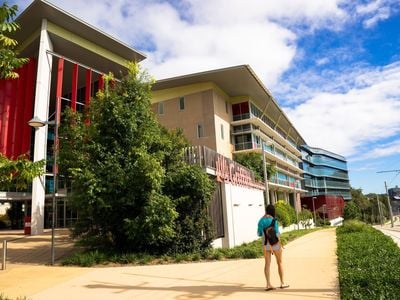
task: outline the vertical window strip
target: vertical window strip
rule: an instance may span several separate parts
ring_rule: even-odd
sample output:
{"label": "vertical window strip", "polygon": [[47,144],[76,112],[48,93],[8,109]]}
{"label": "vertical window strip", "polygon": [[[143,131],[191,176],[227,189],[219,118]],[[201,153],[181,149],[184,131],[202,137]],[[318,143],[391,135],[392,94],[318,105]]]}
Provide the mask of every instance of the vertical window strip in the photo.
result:
{"label": "vertical window strip", "polygon": [[181,111],[185,109],[185,99],[184,97],[180,97],[179,100],[179,110],[181,110]]}

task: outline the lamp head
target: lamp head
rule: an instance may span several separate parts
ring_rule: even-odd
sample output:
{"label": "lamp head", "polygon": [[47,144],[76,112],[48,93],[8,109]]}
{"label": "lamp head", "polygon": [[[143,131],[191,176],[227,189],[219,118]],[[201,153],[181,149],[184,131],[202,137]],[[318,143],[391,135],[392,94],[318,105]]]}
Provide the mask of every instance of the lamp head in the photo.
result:
{"label": "lamp head", "polygon": [[35,128],[39,128],[44,126],[48,123],[47,122],[40,119],[39,117],[35,116],[29,121],[28,120],[28,125]]}

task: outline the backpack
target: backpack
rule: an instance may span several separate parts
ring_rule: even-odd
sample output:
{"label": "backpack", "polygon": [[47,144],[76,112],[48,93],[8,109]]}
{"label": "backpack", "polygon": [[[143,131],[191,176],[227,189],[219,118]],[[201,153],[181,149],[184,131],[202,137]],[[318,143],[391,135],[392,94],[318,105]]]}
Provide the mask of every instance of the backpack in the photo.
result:
{"label": "backpack", "polygon": [[279,239],[275,230],[275,218],[274,218],[270,226],[267,227],[263,229],[264,235],[264,245],[266,245],[268,241],[271,246],[272,246],[278,243],[279,241]]}

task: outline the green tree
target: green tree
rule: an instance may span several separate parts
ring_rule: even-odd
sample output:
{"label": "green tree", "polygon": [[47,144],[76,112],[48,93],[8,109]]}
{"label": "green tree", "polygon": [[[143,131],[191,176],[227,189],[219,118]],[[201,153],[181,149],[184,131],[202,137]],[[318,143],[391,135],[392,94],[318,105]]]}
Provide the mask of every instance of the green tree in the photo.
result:
{"label": "green tree", "polygon": [[12,188],[21,189],[26,189],[28,185],[32,182],[33,178],[43,174],[45,161],[32,162],[24,157],[20,157],[16,160],[8,159],[7,157],[0,153],[0,190],[7,190]]}
{"label": "green tree", "polygon": [[344,216],[343,216],[345,220],[352,220],[350,219],[360,220],[361,218],[361,211],[358,205],[352,200],[345,203],[344,212]]}
{"label": "green tree", "polygon": [[[240,164],[248,168],[253,171],[257,179],[261,181],[264,177],[263,160],[262,155],[261,153],[253,152],[248,152],[244,153],[238,153],[234,155],[234,160]],[[269,180],[276,172],[276,169],[274,164],[268,163],[266,164],[267,172],[267,176]]]}
{"label": "green tree", "polygon": [[8,36],[20,28],[18,24],[14,20],[18,9],[17,5],[9,6],[5,1],[0,8],[0,79],[5,78],[18,78],[18,73],[14,71],[20,67],[29,60],[26,58],[17,58],[18,54],[15,50],[15,47],[19,44],[16,40]]}
{"label": "green tree", "polygon": [[[108,82],[113,78],[109,76],[105,77],[105,91],[99,93],[91,102],[88,116],[66,110],[60,130],[60,168],[71,181],[72,189],[72,202],[80,214],[73,232],[91,245],[97,246],[101,243],[106,246],[128,251],[149,251],[155,253],[166,252],[174,248],[184,249],[176,244],[184,243],[186,248],[193,248],[192,239],[199,236],[190,237],[194,231],[189,229],[197,226],[198,231],[203,232],[201,241],[204,242],[207,235],[207,222],[203,213],[211,192],[208,192],[209,179],[192,167],[185,165],[182,161],[183,150],[187,143],[180,131],[169,131],[160,126],[151,110],[150,96],[152,79],[135,64],[130,64],[128,76],[111,88]],[[187,186],[186,180],[190,180],[191,188],[176,190],[182,185]],[[91,122],[84,122],[88,117]]]}

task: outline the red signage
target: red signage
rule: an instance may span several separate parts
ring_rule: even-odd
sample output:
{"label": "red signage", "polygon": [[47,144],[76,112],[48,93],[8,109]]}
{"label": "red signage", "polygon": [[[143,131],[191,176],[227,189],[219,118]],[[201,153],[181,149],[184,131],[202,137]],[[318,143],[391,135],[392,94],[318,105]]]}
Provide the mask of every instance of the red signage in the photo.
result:
{"label": "red signage", "polygon": [[229,182],[235,185],[243,186],[248,187],[260,189],[264,189],[264,185],[254,180],[254,176],[250,170],[233,161],[232,161],[221,155],[217,155],[216,162],[216,171],[217,181],[222,182]]}

